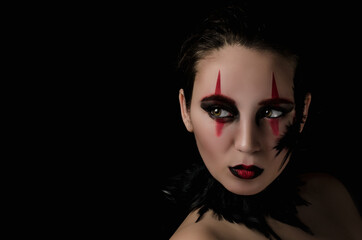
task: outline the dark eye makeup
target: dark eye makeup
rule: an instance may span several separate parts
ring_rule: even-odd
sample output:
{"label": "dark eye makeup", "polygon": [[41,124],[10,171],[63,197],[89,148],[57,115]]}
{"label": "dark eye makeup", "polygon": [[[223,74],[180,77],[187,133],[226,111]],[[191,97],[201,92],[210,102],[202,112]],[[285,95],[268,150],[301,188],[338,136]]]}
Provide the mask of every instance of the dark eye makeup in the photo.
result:
{"label": "dark eye makeup", "polygon": [[201,103],[201,108],[205,110],[209,115],[211,118],[222,122],[227,122],[231,121],[237,117],[238,115],[238,111],[235,106],[231,106],[226,104],[210,101],[206,101]]}
{"label": "dark eye makeup", "polygon": [[[211,95],[213,96],[206,97],[201,100],[201,108],[208,113],[211,118],[219,122],[229,122],[239,117],[239,112],[234,101],[227,97],[220,95]],[[265,118],[270,119],[280,118],[284,116],[290,112],[294,109],[294,104],[291,102],[279,104],[279,102],[275,104],[263,102],[257,112],[256,117],[257,124],[261,119]]]}
{"label": "dark eye makeup", "polygon": [[293,110],[294,106],[295,105],[289,104],[284,107],[278,106],[263,106],[258,110],[256,118],[258,119],[267,118],[271,119],[275,118],[279,118],[284,116]]}

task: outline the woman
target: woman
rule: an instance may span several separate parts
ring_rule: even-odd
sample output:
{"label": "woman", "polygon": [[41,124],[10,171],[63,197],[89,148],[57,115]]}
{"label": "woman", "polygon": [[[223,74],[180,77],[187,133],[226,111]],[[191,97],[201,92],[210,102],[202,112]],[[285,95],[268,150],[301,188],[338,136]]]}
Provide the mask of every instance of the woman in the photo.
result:
{"label": "woman", "polygon": [[[194,134],[202,162],[189,170],[182,180],[180,186],[166,192],[187,203],[191,211],[172,236],[171,240],[188,239],[316,239],[362,239],[362,222],[357,208],[345,187],[334,177],[324,174],[307,174],[299,175],[294,163],[300,160],[300,144],[312,99],[312,95],[302,71],[303,63],[302,49],[297,46],[298,35],[291,34],[295,25],[284,25],[273,18],[278,13],[270,10],[262,11],[249,5],[244,6],[233,4],[213,12],[203,23],[198,31],[187,40],[182,47],[179,64],[180,70],[184,75],[185,83],[178,93],[182,119],[187,130]],[[182,195],[176,195],[175,189],[181,190]]]}

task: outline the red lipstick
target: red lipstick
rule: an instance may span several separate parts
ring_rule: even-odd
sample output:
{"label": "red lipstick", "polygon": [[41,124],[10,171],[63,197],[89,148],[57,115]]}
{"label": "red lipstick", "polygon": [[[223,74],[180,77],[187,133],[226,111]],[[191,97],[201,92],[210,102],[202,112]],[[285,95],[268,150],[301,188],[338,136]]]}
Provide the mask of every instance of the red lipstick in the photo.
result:
{"label": "red lipstick", "polygon": [[229,167],[230,170],[233,175],[239,178],[244,179],[253,179],[259,176],[263,171],[264,170],[254,165],[246,165],[242,164],[233,167]]}

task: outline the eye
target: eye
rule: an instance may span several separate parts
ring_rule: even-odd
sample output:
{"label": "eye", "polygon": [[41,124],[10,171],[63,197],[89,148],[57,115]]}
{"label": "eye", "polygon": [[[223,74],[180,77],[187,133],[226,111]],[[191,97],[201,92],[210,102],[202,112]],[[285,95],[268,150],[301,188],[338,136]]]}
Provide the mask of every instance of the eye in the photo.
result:
{"label": "eye", "polygon": [[263,117],[270,118],[276,118],[280,117],[285,113],[282,111],[271,108],[265,108],[264,111],[263,115],[265,116]]}
{"label": "eye", "polygon": [[272,106],[265,106],[260,109],[257,114],[257,119],[268,118],[268,119],[279,118],[285,115],[288,111],[280,107]]}
{"label": "eye", "polygon": [[232,115],[231,113],[226,110],[219,107],[213,107],[215,108],[211,108],[209,113],[216,118],[222,118],[231,117]]}
{"label": "eye", "polygon": [[201,108],[206,112],[207,112],[210,117],[211,118],[215,120],[223,122],[227,122],[231,121],[236,118],[237,114],[238,114],[237,110],[235,106],[229,106],[225,104],[221,104],[210,101],[206,101],[201,103]]}

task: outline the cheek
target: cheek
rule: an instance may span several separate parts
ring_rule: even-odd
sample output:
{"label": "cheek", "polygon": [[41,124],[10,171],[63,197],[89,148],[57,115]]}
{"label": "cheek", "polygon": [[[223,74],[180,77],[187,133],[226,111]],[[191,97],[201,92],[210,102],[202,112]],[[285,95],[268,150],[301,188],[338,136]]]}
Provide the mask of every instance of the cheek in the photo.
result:
{"label": "cheek", "polygon": [[279,136],[279,119],[271,119],[269,120],[270,126],[271,128],[274,136]]}
{"label": "cheek", "polygon": [[275,135],[271,126],[273,124],[271,120],[267,120],[264,130],[263,130],[261,135],[259,137],[259,141],[261,142],[262,148],[265,151],[273,151],[275,146],[276,146],[279,138],[280,137]]}
{"label": "cheek", "polygon": [[295,110],[291,110],[293,111],[291,112],[284,117],[279,119],[279,138],[286,134],[288,126],[292,125],[295,120]]}
{"label": "cheek", "polygon": [[[217,135],[215,131],[215,127],[221,129],[224,124],[218,125],[216,121],[212,120],[207,114],[194,114],[192,120],[194,128],[194,134],[197,145],[201,156],[205,163],[212,163],[210,162],[216,163],[218,159],[223,159],[218,156],[223,153],[224,146],[227,142],[221,139]],[[222,136],[226,135],[223,132]]]}
{"label": "cheek", "polygon": [[220,146],[220,141],[218,141],[218,138],[215,133],[215,122],[212,124],[201,124],[194,127],[194,133],[197,145],[201,155],[202,156],[204,160],[206,160],[210,158],[216,158],[216,154],[221,150],[219,150]]}
{"label": "cheek", "polygon": [[217,137],[221,136],[222,131],[224,124],[224,123],[220,121],[216,121],[216,135]]}
{"label": "cheek", "polygon": [[270,150],[274,150],[274,148],[278,143],[278,142],[283,136],[286,133],[287,129],[288,124],[289,126],[290,120],[288,119],[283,118],[285,119],[267,119],[263,127],[262,136],[259,137],[263,143],[263,146]]}

